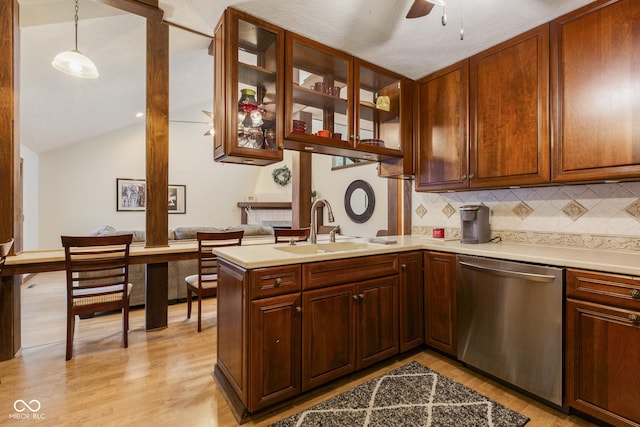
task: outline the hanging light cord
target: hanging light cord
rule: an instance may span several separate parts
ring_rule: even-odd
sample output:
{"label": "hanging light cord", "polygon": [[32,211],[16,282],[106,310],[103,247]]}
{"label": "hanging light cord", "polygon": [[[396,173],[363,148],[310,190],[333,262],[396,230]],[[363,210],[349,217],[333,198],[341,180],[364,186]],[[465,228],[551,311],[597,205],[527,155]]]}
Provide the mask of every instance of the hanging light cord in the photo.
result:
{"label": "hanging light cord", "polygon": [[78,51],[78,18],[79,4],[79,0],[75,0],[75,19],[74,17],[75,24],[75,50]]}

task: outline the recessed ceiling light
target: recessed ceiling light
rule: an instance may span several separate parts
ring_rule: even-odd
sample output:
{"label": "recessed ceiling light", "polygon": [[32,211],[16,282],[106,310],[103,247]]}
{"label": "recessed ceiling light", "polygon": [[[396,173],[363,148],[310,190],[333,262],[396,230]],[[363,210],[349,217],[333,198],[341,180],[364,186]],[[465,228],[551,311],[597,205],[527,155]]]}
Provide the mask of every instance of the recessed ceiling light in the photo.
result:
{"label": "recessed ceiling light", "polygon": [[135,115],[136,118],[139,118],[144,117],[145,114],[142,112],[137,112]]}

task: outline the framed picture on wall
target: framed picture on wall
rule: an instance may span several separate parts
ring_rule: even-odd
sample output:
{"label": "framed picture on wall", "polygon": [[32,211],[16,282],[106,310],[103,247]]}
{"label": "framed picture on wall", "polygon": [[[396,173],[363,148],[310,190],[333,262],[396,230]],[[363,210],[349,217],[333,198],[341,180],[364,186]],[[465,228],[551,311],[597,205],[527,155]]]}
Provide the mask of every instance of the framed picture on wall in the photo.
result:
{"label": "framed picture on wall", "polygon": [[168,206],[168,212],[171,214],[186,214],[186,185],[169,185]]}
{"label": "framed picture on wall", "polygon": [[[117,178],[117,211],[144,211],[146,207],[146,184],[145,180],[139,179],[127,179]],[[168,213],[179,214],[186,214],[186,185],[169,185],[168,202]]]}
{"label": "framed picture on wall", "polygon": [[146,185],[145,180],[137,179],[125,179],[117,178],[117,211],[144,211],[146,206]]}

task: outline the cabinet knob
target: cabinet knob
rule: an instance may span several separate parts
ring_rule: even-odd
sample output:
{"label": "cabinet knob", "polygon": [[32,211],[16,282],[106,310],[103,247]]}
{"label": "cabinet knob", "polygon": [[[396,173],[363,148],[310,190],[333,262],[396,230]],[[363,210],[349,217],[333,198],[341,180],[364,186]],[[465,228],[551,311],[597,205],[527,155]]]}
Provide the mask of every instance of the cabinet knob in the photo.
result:
{"label": "cabinet knob", "polygon": [[278,278],[275,279],[275,287],[279,287],[281,285],[282,281],[282,279],[278,277]]}
{"label": "cabinet knob", "polygon": [[640,325],[640,317],[639,317],[635,314],[630,314],[629,316],[628,314],[628,319],[635,325],[637,326]]}
{"label": "cabinet knob", "polygon": [[350,135],[349,138],[350,140],[354,140],[355,138],[355,136],[354,135]]}
{"label": "cabinet knob", "polygon": [[407,265],[403,263],[402,265],[401,263],[401,269],[404,269],[402,270],[406,269]]}
{"label": "cabinet knob", "polygon": [[473,179],[474,178],[474,174],[469,174],[468,177],[469,179]]}
{"label": "cabinet knob", "polygon": [[356,141],[360,141],[360,136],[357,136],[355,137]]}
{"label": "cabinet knob", "polygon": [[284,150],[284,145],[283,143],[279,143],[278,148],[282,150],[283,148]]}
{"label": "cabinet knob", "polygon": [[364,294],[358,294],[358,299],[360,300],[364,299]]}
{"label": "cabinet knob", "polygon": [[630,292],[630,296],[634,299],[640,299],[640,290],[636,289],[632,289]]}
{"label": "cabinet knob", "polygon": [[295,309],[295,310],[297,313],[301,313],[302,312],[302,308],[300,306],[296,306]]}
{"label": "cabinet knob", "polygon": [[353,299],[357,301],[359,298],[359,296],[355,294],[352,296]]}
{"label": "cabinet knob", "polygon": [[467,179],[467,175],[462,175],[460,179],[463,180]]}

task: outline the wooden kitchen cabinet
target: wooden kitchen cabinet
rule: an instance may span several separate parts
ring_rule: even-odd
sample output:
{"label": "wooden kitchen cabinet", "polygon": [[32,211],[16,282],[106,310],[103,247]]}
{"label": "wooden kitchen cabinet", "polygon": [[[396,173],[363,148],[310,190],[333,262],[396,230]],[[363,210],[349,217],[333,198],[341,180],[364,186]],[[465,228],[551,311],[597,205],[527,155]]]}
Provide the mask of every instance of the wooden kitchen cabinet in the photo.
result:
{"label": "wooden kitchen cabinet", "polygon": [[621,0],[617,1],[597,1],[551,22],[551,87],[554,124],[553,181],[558,182],[606,180],[614,179],[637,178],[640,173],[640,138],[637,128],[637,122],[640,115],[640,73],[638,69],[640,37],[640,3],[636,0]]}
{"label": "wooden kitchen cabinet", "polygon": [[468,60],[464,60],[418,81],[419,92],[418,115],[419,134],[417,139],[415,191],[433,191],[463,189],[469,187],[468,170],[469,164],[468,149],[469,96],[468,89]]}
{"label": "wooden kitchen cabinet", "polygon": [[423,251],[407,252],[399,254],[399,262],[400,268],[398,277],[399,303],[399,344],[401,353],[420,346],[424,341],[424,298],[423,275]]}
{"label": "wooden kitchen cabinet", "polygon": [[285,104],[285,147],[297,150],[348,156],[371,160],[380,160],[386,157],[402,158],[404,148],[408,149],[410,154],[412,101],[411,93],[402,86],[411,87],[411,81],[401,76],[360,60],[340,51],[288,31],[286,37]]}
{"label": "wooden kitchen cabinet", "polygon": [[470,86],[470,170],[468,175],[470,188],[495,187],[549,183],[550,177],[549,87],[549,25],[543,25],[485,51],[470,58],[469,66]]}
{"label": "wooden kitchen cabinet", "polygon": [[252,302],[251,322],[252,326],[251,343],[251,369],[250,373],[251,391],[249,406],[250,410],[257,410],[296,395],[300,393],[300,360],[301,348],[300,344],[301,330],[301,303],[300,292],[281,296],[268,298]]}
{"label": "wooden kitchen cabinet", "polygon": [[[399,350],[398,339],[398,299],[397,256],[382,255],[353,259],[313,263],[303,266],[303,276],[305,280],[305,290],[302,295],[303,316],[302,327],[302,391],[308,390],[397,354]],[[334,284],[345,280],[349,282],[334,286],[315,288],[329,274]],[[396,265],[393,274],[375,278],[375,271]]]}
{"label": "wooden kitchen cabinet", "polygon": [[621,426],[640,426],[640,387],[640,366],[637,361],[640,350],[640,280],[632,277],[571,269],[566,270],[566,348],[565,353],[566,405],[612,425]]}
{"label": "wooden kitchen cabinet", "polygon": [[224,13],[216,27],[213,45],[214,60],[214,103],[217,107],[214,113],[214,160],[221,162],[261,165],[274,163],[283,160],[283,149],[284,55],[284,30],[268,23],[229,7]]}
{"label": "wooden kitchen cabinet", "polygon": [[456,254],[425,251],[424,256],[424,299],[425,343],[430,346],[453,356],[457,355],[456,269]]}

